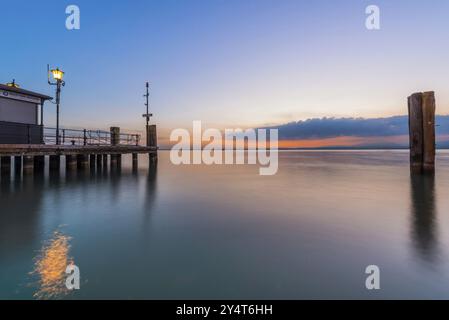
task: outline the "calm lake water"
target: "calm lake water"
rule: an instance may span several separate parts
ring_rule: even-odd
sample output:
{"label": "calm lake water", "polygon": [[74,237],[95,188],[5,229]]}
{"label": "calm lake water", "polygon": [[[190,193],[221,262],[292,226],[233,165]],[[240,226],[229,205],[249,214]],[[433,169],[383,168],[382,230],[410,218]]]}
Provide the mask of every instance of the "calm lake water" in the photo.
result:
{"label": "calm lake water", "polygon": [[[175,166],[170,163],[168,152],[162,150],[157,168],[149,168],[146,156],[141,156],[137,172],[132,170],[130,158],[124,157],[122,172],[76,172],[17,178],[1,177],[0,210],[0,299],[131,299],[241,299],[386,298],[449,298],[449,152],[438,152],[436,176],[410,176],[408,164],[408,153],[404,151],[337,151],[279,152],[279,172],[273,176],[260,176],[255,165],[227,166]],[[81,290],[67,294],[64,284],[66,265],[72,262],[79,267],[81,275]],[[368,291],[365,287],[365,267],[372,264],[379,266],[381,291]]]}

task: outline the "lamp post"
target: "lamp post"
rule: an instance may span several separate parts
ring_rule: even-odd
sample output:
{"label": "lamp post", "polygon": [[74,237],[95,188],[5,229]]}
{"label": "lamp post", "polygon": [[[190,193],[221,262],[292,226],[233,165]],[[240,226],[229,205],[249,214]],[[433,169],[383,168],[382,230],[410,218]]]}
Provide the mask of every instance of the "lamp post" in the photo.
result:
{"label": "lamp post", "polygon": [[[48,83],[51,85],[55,85],[56,87],[56,103],[57,107],[56,126],[56,145],[60,145],[59,132],[59,116],[60,102],[61,86],[65,86],[65,82],[63,80],[64,72],[60,70],[58,68],[50,70],[48,66]],[[55,82],[51,82],[50,79],[50,73],[51,73]]]}

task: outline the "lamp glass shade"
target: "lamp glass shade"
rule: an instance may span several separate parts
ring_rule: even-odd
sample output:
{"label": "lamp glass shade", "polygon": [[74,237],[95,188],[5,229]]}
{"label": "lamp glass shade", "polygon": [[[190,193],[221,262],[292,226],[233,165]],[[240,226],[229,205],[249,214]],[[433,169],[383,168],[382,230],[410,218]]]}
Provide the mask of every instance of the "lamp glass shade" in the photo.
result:
{"label": "lamp glass shade", "polygon": [[51,70],[52,75],[55,80],[62,80],[64,75],[64,72],[60,70],[58,68],[56,69]]}

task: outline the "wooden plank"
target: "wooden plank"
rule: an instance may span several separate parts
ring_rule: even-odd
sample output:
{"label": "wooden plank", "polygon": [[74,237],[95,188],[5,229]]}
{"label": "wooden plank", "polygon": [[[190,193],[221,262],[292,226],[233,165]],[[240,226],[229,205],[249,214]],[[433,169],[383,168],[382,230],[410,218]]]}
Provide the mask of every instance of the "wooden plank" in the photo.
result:
{"label": "wooden plank", "polygon": [[422,167],[423,163],[423,124],[422,101],[422,93],[413,93],[408,99],[409,123],[410,149],[410,162],[412,167]]}
{"label": "wooden plank", "polygon": [[430,170],[434,170],[435,164],[435,111],[436,109],[434,92],[424,92],[422,97],[423,119],[423,169],[427,171]]}

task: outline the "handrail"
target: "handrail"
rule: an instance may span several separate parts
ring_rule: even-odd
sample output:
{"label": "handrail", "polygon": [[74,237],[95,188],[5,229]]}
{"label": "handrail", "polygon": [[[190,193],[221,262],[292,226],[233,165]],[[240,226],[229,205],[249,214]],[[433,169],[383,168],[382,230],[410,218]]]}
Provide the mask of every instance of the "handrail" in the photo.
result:
{"label": "handrail", "polygon": [[[78,129],[74,129],[60,128],[58,134],[62,145],[94,145],[98,146],[111,144],[111,133],[107,131],[99,130]],[[141,136],[138,134],[120,133],[120,138],[119,145],[139,145]],[[44,144],[56,144],[56,128],[48,127],[44,127]]]}

